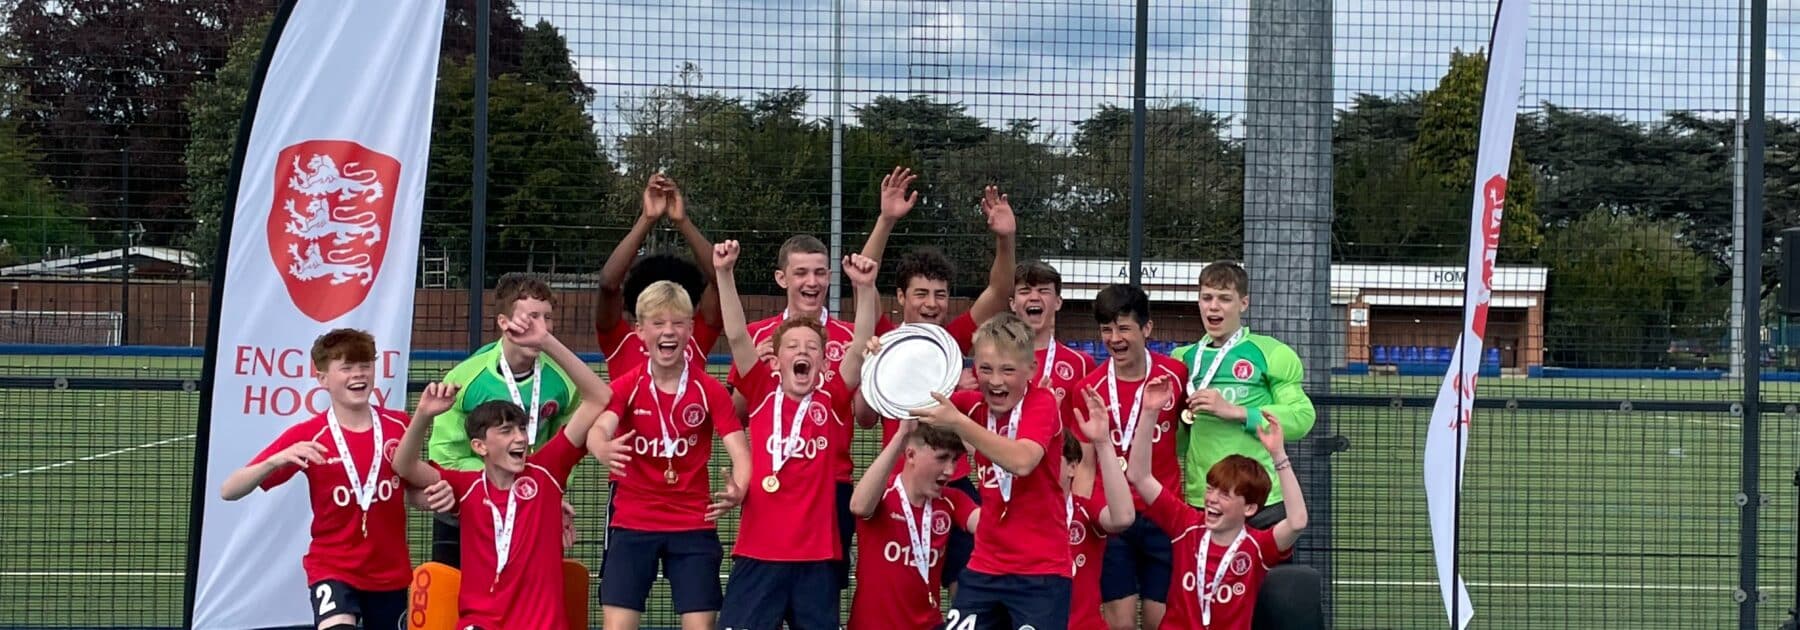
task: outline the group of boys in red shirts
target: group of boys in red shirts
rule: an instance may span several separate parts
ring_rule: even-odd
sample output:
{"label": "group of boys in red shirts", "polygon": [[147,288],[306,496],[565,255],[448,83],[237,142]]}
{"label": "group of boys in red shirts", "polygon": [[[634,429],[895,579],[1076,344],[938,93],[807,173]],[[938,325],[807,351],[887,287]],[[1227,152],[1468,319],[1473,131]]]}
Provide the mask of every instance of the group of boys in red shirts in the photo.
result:
{"label": "group of boys in red shirts", "polygon": [[[917,200],[911,171],[898,168],[882,180],[880,215],[862,251],[841,261],[854,290],[854,319],[835,318],[826,307],[832,274],[824,245],[809,235],[789,238],[778,251],[773,280],[787,292],[783,312],[747,323],[735,273],[741,250],[736,240],[712,244],[694,227],[675,182],[657,174],[643,192],[643,212],[601,270],[600,338],[609,379],[605,382],[552,334],[554,295],[535,278],[508,276],[497,289],[499,341],[423,392],[412,415],[372,406],[374,341],[361,331],[334,330],[315,341],[312,360],[332,409],[290,428],[221,488],[229,500],[306,475],[313,504],[313,542],[303,561],[320,630],[394,627],[402,622],[410,573],[403,501],[448,515],[438,534],[462,569],[458,629],[565,629],[560,563],[572,539],[566,497],[572,468],[591,455],[609,471],[610,501],[599,596],[606,628],[637,628],[658,573],[666,579],[683,628],[771,629],[980,628],[1247,628],[1262,574],[1288,557],[1307,516],[1277,422],[1247,424],[1274,460],[1287,516],[1267,529],[1246,526],[1273,486],[1264,466],[1236,454],[1208,467],[1205,506],[1184,502],[1176,439],[1189,380],[1185,364],[1149,351],[1150,298],[1135,285],[1111,285],[1094,296],[1095,321],[1112,357],[1104,364],[1056,339],[1062,278],[1043,262],[1014,263],[1015,220],[1008,198],[989,186],[979,204],[997,244],[989,284],[965,314],[948,314],[951,266],[936,250],[908,251],[894,268],[902,323],[943,325],[971,361],[956,392],[906,418],[879,418],[857,395],[863,362],[880,351],[879,336],[892,328],[875,285],[888,236]],[[692,263],[667,254],[637,256],[648,233],[667,219],[694,250]],[[881,452],[858,477],[850,455],[854,432],[883,425]],[[729,578],[718,583],[725,553],[715,522],[734,509],[740,513]],[[727,385],[706,374],[707,352],[723,336],[733,361]],[[715,436],[731,460],[715,493],[710,473]],[[1207,320],[1209,339],[1223,339],[1237,329],[1242,308],[1228,321]],[[840,592],[856,585],[847,621],[840,620]],[[433,431],[431,463],[420,456],[428,430]]]}

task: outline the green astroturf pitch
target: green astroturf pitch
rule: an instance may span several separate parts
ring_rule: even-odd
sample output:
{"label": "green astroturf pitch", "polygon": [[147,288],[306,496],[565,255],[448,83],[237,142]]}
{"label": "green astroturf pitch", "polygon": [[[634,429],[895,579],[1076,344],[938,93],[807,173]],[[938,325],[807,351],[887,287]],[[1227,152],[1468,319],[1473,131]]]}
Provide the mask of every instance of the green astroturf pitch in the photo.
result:
{"label": "green astroturf pitch", "polygon": [[[1480,628],[1720,628],[1735,624],[1738,576],[1739,492],[1743,419],[1730,414],[1638,411],[1495,411],[1476,414],[1463,511],[1463,573],[1470,582]],[[179,626],[197,393],[0,388],[0,627],[168,627]],[[1301,547],[1320,551],[1334,563],[1332,593],[1337,628],[1445,628],[1432,560],[1420,461],[1429,408],[1340,405],[1322,409],[1350,448],[1330,457],[1331,537],[1307,534]],[[1800,421],[1781,413],[1762,416],[1762,489],[1770,495],[1761,523],[1760,581],[1770,600],[1760,607],[1763,628],[1779,623],[1793,599],[1795,497],[1791,477],[1800,459]],[[1652,380],[1505,379],[1484,379],[1481,397],[1718,401],[1738,399],[1737,383]],[[0,377],[44,375],[192,379],[200,373],[195,359],[0,356]],[[572,556],[599,570],[606,492],[596,467],[583,466],[572,483],[581,539]],[[1334,394],[1433,396],[1437,379],[1367,376],[1334,379]],[[665,585],[654,590],[646,626],[675,626]],[[415,514],[410,527],[415,563],[428,558],[429,517]],[[1765,384],[1765,401],[1800,401],[1797,384]],[[874,456],[878,432],[859,432],[855,450],[859,467]],[[450,363],[414,363],[414,380],[444,372]],[[720,528],[727,546],[732,542],[735,518]],[[1296,467],[1319,466],[1319,458],[1300,456]],[[1323,500],[1324,489],[1308,487],[1307,495]]]}

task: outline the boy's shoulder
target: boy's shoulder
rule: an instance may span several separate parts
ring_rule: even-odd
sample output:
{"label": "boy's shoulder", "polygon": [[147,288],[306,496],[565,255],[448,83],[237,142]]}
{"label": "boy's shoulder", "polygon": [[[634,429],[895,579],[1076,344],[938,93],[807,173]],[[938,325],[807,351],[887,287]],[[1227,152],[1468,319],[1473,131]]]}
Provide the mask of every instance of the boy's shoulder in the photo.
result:
{"label": "boy's shoulder", "polygon": [[460,386],[465,386],[484,373],[491,365],[497,365],[498,342],[484,346],[454,366],[445,376],[446,382]]}

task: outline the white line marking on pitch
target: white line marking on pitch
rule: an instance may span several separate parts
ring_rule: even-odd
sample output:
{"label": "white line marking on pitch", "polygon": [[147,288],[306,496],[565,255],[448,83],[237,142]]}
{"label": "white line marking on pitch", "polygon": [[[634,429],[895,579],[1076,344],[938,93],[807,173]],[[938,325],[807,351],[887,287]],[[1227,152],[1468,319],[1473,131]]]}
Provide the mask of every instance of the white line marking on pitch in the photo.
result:
{"label": "white line marking on pitch", "polygon": [[[1468,582],[1471,587],[1514,589],[1557,589],[1580,590],[1677,591],[1726,592],[1734,590],[1735,586],[1674,585],[1660,584],[1524,582],[1523,582]],[[1332,581],[1336,585],[1359,586],[1385,586],[1438,587],[1439,581],[1410,581],[1338,579]]]}
{"label": "white line marking on pitch", "polygon": [[146,571],[140,572],[90,571],[0,571],[0,577],[181,577],[183,572],[162,572]]}
{"label": "white line marking on pitch", "polygon": [[152,448],[194,438],[195,434],[189,434],[147,443],[135,446],[51,464],[0,474],[0,480],[14,477],[42,472],[73,465],[112,457],[144,449]]}

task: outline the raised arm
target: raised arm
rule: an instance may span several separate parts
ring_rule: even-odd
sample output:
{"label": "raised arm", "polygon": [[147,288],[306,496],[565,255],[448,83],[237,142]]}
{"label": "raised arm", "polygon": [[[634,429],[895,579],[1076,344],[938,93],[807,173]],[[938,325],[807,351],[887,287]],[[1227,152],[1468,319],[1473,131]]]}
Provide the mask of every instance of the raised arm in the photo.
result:
{"label": "raised arm", "polygon": [[[1168,383],[1166,375],[1153,380],[1145,386],[1149,387],[1160,381],[1164,384],[1145,392],[1144,410],[1148,412],[1146,419],[1139,422],[1142,429],[1134,434],[1128,455],[1126,477],[1146,505],[1153,504],[1163,491],[1163,486],[1152,474],[1152,439],[1155,423],[1155,412],[1161,409],[1173,393],[1173,383]],[[1150,404],[1160,396],[1161,404]],[[1169,393],[1158,393],[1165,390]]]}
{"label": "raised arm", "polygon": [[849,504],[849,510],[859,518],[868,519],[874,514],[891,479],[894,465],[904,451],[910,432],[918,422],[913,420],[903,420],[898,426],[896,434],[880,452],[876,458],[864,472],[854,489]]}
{"label": "raised arm", "polygon": [[1258,431],[1259,440],[1270,453],[1278,476],[1286,513],[1285,518],[1274,526],[1273,533],[1278,546],[1283,551],[1291,549],[1301,533],[1309,524],[1308,513],[1298,480],[1290,459],[1285,451],[1285,442],[1283,428],[1280,422],[1264,422]]}
{"label": "raised arm", "polygon": [[875,278],[880,266],[872,259],[858,254],[854,254],[845,258],[843,265],[844,272],[853,282],[855,301],[855,315],[853,339],[841,363],[838,373],[847,390],[855,390],[860,386],[861,371],[866,355],[862,350],[868,346],[869,339],[873,337],[875,328],[880,315],[879,295],[875,287]]}
{"label": "raised arm", "polygon": [[995,235],[995,253],[987,285],[971,307],[970,316],[978,324],[1007,309],[1012,295],[1016,263],[1016,219],[1007,196],[999,193],[996,186],[987,186],[981,206],[990,230]]}
{"label": "raised arm", "polygon": [[1023,439],[1011,439],[998,434],[970,418],[954,406],[948,398],[934,392],[933,396],[938,405],[913,411],[911,415],[923,422],[953,431],[975,450],[981,453],[996,465],[1014,476],[1024,476],[1030,474],[1045,456],[1045,448],[1036,442]]}
{"label": "raised arm", "polygon": [[[1119,469],[1117,457],[1110,441],[1111,422],[1105,402],[1091,385],[1081,389],[1087,413],[1079,419],[1080,428],[1092,448],[1107,504],[1098,517],[1101,527],[1109,533],[1118,533],[1128,528],[1137,518],[1125,472]],[[1151,406],[1153,390],[1146,392],[1146,409],[1143,415],[1151,423],[1142,426],[1153,427],[1156,415],[1162,405]],[[1145,386],[1156,387],[1159,381],[1153,380]],[[1158,376],[1159,380],[1166,381],[1166,376]]]}
{"label": "raised arm", "polygon": [[720,307],[716,279],[712,261],[714,246],[693,222],[685,206],[685,198],[673,180],[665,180],[673,194],[673,201],[667,215],[691,250],[695,263],[707,283],[695,312],[698,318],[716,327],[720,321]]}
{"label": "raised arm", "polygon": [[728,240],[714,246],[713,260],[719,297],[723,330],[730,346],[734,364],[741,374],[756,367],[758,359],[755,341],[749,333],[742,303],[735,284],[734,270],[741,250],[738,241]]}
{"label": "raised arm", "polygon": [[438,416],[450,409],[456,399],[457,387],[446,383],[433,383],[426,387],[415,408],[413,416],[395,451],[392,462],[394,473],[412,485],[422,487],[436,483],[441,477],[437,470],[425,465],[420,458],[420,451],[430,427]]}
{"label": "raised arm", "polygon": [[873,260],[880,261],[884,255],[887,242],[895,225],[913,208],[918,198],[918,192],[914,191],[909,195],[907,189],[918,177],[910,169],[897,166],[892,172],[883,178],[880,190],[880,214],[861,252],[863,256]]}
{"label": "raised arm", "polygon": [[673,183],[660,173],[651,177],[642,194],[642,204],[640,214],[627,234],[614,248],[600,270],[600,286],[598,311],[596,315],[596,327],[603,331],[612,328],[623,317],[623,285],[625,276],[651,230],[669,210],[668,190],[673,188]]}

